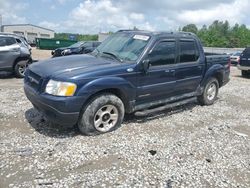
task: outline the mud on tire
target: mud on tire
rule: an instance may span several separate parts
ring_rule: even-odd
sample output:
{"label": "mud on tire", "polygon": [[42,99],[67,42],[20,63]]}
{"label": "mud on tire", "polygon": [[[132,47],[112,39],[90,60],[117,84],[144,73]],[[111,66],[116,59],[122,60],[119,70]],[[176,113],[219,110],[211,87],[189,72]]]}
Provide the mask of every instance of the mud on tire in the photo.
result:
{"label": "mud on tire", "polygon": [[91,100],[89,102],[82,111],[80,119],[78,123],[78,127],[81,133],[85,135],[96,135],[105,133],[113,131],[119,127],[120,127],[124,117],[124,105],[120,98],[112,94],[106,93],[105,93],[95,97]]}
{"label": "mud on tire", "polygon": [[215,101],[217,97],[219,89],[219,84],[217,79],[216,78],[212,78],[207,81],[204,89],[203,94],[197,97],[198,101],[201,105],[212,105]]}

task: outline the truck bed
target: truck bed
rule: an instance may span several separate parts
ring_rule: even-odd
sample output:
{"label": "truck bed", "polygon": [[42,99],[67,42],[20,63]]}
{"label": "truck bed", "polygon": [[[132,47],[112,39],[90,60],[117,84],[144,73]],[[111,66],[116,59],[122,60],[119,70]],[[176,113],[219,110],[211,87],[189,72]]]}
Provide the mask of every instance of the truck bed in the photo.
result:
{"label": "truck bed", "polygon": [[225,65],[229,63],[230,56],[228,55],[221,55],[215,54],[217,55],[206,55],[206,60],[208,67],[209,67],[214,64],[218,64]]}

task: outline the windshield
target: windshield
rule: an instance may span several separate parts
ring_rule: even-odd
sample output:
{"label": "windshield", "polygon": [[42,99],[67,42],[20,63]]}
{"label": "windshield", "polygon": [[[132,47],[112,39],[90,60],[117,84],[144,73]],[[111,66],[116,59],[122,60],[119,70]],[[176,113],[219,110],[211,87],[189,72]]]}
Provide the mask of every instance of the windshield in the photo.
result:
{"label": "windshield", "polygon": [[234,56],[240,56],[241,54],[242,53],[238,52],[234,54],[232,55]]}
{"label": "windshield", "polygon": [[114,58],[121,61],[136,61],[139,57],[148,43],[150,38],[150,36],[130,33],[117,33],[112,35],[102,43],[97,48],[93,53],[95,55],[105,56],[107,55],[114,59]]}
{"label": "windshield", "polygon": [[78,42],[74,44],[68,47],[76,48],[80,47],[84,42]]}

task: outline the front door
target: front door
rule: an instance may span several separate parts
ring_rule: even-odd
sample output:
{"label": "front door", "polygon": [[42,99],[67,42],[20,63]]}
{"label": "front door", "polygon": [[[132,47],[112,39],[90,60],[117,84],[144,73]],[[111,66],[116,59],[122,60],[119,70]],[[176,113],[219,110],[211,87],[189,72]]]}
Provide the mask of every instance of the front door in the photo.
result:
{"label": "front door", "polygon": [[20,54],[20,49],[19,51],[20,46],[17,44],[16,43],[15,39],[12,37],[5,36],[1,36],[0,39],[0,69],[11,68],[12,68],[13,64],[12,64],[15,60]]}
{"label": "front door", "polygon": [[157,42],[150,51],[145,60],[149,60],[150,66],[147,73],[140,73],[138,76],[138,82],[137,95],[136,104],[140,104],[150,102],[156,101],[161,99],[165,99],[169,97],[173,96],[174,92],[175,82],[176,82],[175,78],[176,58],[176,41],[173,39],[166,39]]}

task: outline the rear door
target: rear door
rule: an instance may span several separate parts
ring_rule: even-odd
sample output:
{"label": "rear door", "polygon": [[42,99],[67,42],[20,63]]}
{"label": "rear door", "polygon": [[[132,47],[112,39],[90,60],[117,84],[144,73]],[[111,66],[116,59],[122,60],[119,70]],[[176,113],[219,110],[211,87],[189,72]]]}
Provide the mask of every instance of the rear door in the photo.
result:
{"label": "rear door", "polygon": [[180,38],[179,43],[179,51],[177,67],[175,77],[176,75],[176,87],[175,89],[178,95],[180,95],[195,92],[199,85],[202,79],[203,71],[205,68],[205,62],[202,62],[199,56],[199,52],[197,44],[195,40],[193,39]]}
{"label": "rear door", "polygon": [[18,45],[13,37],[4,36],[0,36],[0,69],[3,69],[12,68],[13,63],[18,56],[19,58],[20,52],[20,46]]}
{"label": "rear door", "polygon": [[137,104],[148,102],[152,102],[158,100],[167,98],[173,96],[174,93],[175,81],[176,54],[177,50],[176,45],[176,39],[164,39],[157,42],[150,51],[145,59],[150,60],[150,66],[148,70],[147,74],[142,73],[138,75],[138,81],[137,100]]}

